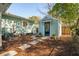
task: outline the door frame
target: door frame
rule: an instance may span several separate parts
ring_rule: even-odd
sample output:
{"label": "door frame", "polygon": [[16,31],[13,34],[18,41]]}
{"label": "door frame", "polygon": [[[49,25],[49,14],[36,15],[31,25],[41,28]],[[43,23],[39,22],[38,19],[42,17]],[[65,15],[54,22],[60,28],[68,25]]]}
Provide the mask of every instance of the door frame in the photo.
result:
{"label": "door frame", "polygon": [[49,35],[46,35],[45,30],[45,23],[47,22],[44,22],[44,36],[50,36],[51,34],[51,23],[52,22],[48,21],[49,25],[49,29],[50,27],[49,31]]}

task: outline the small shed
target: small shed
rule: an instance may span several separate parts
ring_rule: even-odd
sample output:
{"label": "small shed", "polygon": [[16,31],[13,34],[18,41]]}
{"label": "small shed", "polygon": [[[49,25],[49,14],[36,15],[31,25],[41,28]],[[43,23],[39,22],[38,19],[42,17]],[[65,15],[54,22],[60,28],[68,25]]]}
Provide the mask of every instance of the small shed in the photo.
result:
{"label": "small shed", "polygon": [[43,35],[44,36],[51,36],[56,35],[54,36],[60,37],[62,34],[62,29],[61,31],[62,26],[61,28],[62,22],[61,21],[55,18],[48,15],[46,16],[40,20],[39,27],[39,33]]}

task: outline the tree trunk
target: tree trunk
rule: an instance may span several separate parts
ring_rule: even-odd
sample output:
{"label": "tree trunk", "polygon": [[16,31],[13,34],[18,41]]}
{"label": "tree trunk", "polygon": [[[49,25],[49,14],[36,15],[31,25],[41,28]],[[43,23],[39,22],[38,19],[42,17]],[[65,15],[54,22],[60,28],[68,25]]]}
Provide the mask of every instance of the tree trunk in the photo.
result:
{"label": "tree trunk", "polygon": [[1,26],[1,15],[2,13],[0,11],[0,50],[2,50],[2,37]]}

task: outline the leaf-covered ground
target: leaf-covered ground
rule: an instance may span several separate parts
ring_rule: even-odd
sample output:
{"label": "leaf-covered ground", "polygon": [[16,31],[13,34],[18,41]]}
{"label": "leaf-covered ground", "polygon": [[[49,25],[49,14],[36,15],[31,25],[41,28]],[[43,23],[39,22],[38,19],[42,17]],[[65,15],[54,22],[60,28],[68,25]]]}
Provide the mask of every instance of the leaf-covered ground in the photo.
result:
{"label": "leaf-covered ground", "polygon": [[[26,50],[21,50],[21,49],[17,47],[19,47],[23,44],[27,44],[25,43],[29,44],[29,42],[33,41],[31,36],[23,36],[19,37],[15,37],[13,41],[7,41],[9,42],[4,41],[6,42],[2,44],[4,44],[3,47],[4,45],[4,50],[0,52],[1,53],[3,53],[7,51],[11,51],[12,50],[17,51],[16,57],[17,56],[67,56],[74,55],[76,51],[75,50],[73,46],[71,45],[70,38],[68,37],[63,37],[60,39],[55,40],[51,39],[46,39],[42,41],[40,41],[36,44],[34,45],[30,44],[31,46],[31,47],[24,49]],[[39,37],[38,36],[38,38],[39,38]],[[41,39],[41,38],[40,37],[40,39]],[[69,39],[69,40],[68,41],[68,39]]]}

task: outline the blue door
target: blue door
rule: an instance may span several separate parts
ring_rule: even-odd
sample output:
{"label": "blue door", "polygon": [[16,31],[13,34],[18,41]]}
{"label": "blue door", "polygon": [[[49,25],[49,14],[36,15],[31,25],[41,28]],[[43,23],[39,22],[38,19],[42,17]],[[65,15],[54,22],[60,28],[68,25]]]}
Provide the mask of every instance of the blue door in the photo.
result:
{"label": "blue door", "polygon": [[44,30],[45,28],[45,36],[50,36],[50,22],[45,22],[44,26],[45,26]]}

